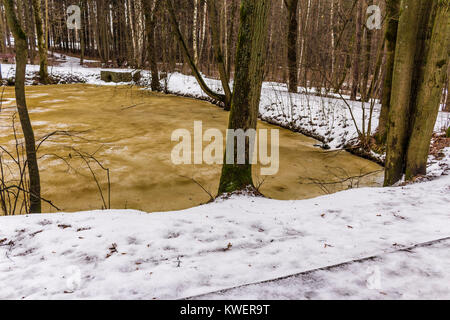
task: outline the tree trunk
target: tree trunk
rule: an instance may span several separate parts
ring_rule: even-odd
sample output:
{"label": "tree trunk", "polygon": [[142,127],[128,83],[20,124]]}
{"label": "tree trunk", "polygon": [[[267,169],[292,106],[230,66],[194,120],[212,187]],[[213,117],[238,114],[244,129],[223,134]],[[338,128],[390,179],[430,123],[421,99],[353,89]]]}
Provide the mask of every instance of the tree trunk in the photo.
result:
{"label": "tree trunk", "polygon": [[193,39],[193,43],[194,61],[197,66],[199,62],[198,47],[198,0],[194,0],[194,4],[193,21],[192,35]]}
{"label": "tree trunk", "polygon": [[16,50],[16,68],[15,91],[17,107],[22,129],[24,136],[28,168],[29,182],[30,204],[29,213],[41,213],[41,203],[40,178],[36,152],[35,138],[28,112],[25,95],[25,75],[27,59],[27,38],[20,25],[15,12],[13,0],[4,0],[7,18],[10,29],[14,35]]}
{"label": "tree trunk", "polygon": [[448,64],[447,73],[446,83],[445,94],[445,98],[443,110],[445,112],[450,112],[450,64]]}
{"label": "tree trunk", "polygon": [[34,64],[35,52],[35,38],[34,23],[33,21],[31,5],[29,0],[23,0],[24,20],[24,28],[28,38],[28,50],[29,60],[31,64]]}
{"label": "tree trunk", "polygon": [[404,172],[406,152],[407,151],[411,112],[411,107],[413,96],[412,88],[414,79],[416,51],[421,46],[417,42],[420,29],[425,27],[418,21],[423,21],[426,13],[425,7],[432,4],[426,0],[418,0],[409,2],[402,2],[401,13],[399,21],[397,41],[396,45],[393,72],[388,127],[386,150],[386,165],[384,186],[388,186],[393,185],[401,179]]}
{"label": "tree trunk", "polygon": [[[235,65],[235,77],[231,111],[229,118],[229,122],[228,129],[235,130],[241,129],[245,132],[250,129],[256,129],[260,97],[264,71],[265,54],[267,46],[267,34],[268,16],[271,0],[243,0],[241,4],[240,24]],[[235,146],[235,158],[233,163],[224,162],[219,187],[219,194],[230,192],[243,189],[249,186],[253,187],[250,144],[249,139],[246,139],[245,154],[245,164],[238,164],[236,160],[236,143]]]}
{"label": "tree trunk", "polygon": [[335,30],[334,32],[335,26],[335,11],[334,0],[331,0],[330,5],[330,28],[331,44],[330,42],[331,48],[331,81],[334,86],[335,80],[334,82],[335,74],[336,55],[335,40]]}
{"label": "tree trunk", "polygon": [[399,13],[399,6],[400,2],[397,0],[387,0],[386,4],[387,16],[388,21],[385,36],[386,56],[385,73],[382,92],[382,97],[378,128],[375,137],[379,144],[385,144],[386,139],[391,93],[392,79],[394,64],[396,42],[397,36]]}
{"label": "tree trunk", "polygon": [[[6,52],[6,48],[7,42],[6,44],[7,31],[4,25],[3,14],[3,12],[1,4],[2,3],[0,0],[0,53],[4,53]],[[1,72],[0,74],[0,81],[1,79]]]}
{"label": "tree trunk", "polygon": [[231,79],[232,53],[233,53],[233,43],[235,32],[234,33],[235,27],[234,29],[235,23],[234,25],[236,15],[238,8],[237,0],[232,0],[230,14],[229,18],[230,22],[228,34],[227,55],[227,63],[226,61],[228,79]]}
{"label": "tree trunk", "polygon": [[360,74],[360,67],[362,35],[362,2],[358,0],[357,9],[356,23],[355,42],[355,46],[353,54],[352,82],[351,95],[351,100],[356,100],[358,91]]}
{"label": "tree trunk", "polygon": [[[363,73],[362,86],[360,91],[361,95],[362,101],[366,102],[370,99],[368,87],[369,80],[372,62],[371,55],[372,57],[372,35],[373,31],[368,29],[367,27],[364,27],[365,31],[365,50],[364,69]],[[366,0],[366,4],[365,8],[369,6],[370,5],[367,0]]]}
{"label": "tree trunk", "polygon": [[425,176],[431,138],[439,109],[442,95],[442,91],[446,76],[448,59],[450,27],[449,10],[449,2],[440,1],[438,5],[428,53],[426,57],[423,80],[419,87],[413,125],[407,153],[406,166],[406,179],[410,180],[414,177],[421,174]]}
{"label": "tree trunk", "polygon": [[228,110],[230,109],[231,99],[232,93],[229,84],[228,73],[227,73],[223,55],[221,50],[220,39],[218,28],[218,20],[217,9],[215,0],[207,0],[207,4],[209,9],[209,13],[211,25],[213,46],[215,59],[218,66],[222,86],[224,90],[225,96],[225,109]]}
{"label": "tree trunk", "polygon": [[46,84],[48,83],[48,71],[47,54],[46,45],[44,37],[43,26],[41,11],[41,7],[40,0],[32,0],[33,7],[34,11],[34,15],[37,33],[38,47],[40,62],[40,79],[41,83]]}
{"label": "tree trunk", "polygon": [[208,96],[215,100],[225,103],[225,95],[219,94],[213,91],[208,87],[198,69],[193,59],[190,54],[187,46],[179,27],[176,17],[175,11],[173,5],[172,0],[167,0],[166,2],[173,33],[180,46],[184,56],[188,63],[194,76],[202,89]]}
{"label": "tree trunk", "polygon": [[297,57],[297,49],[298,27],[297,17],[298,5],[298,0],[285,0],[285,4],[288,12],[288,21],[287,44],[287,61],[289,73],[289,78],[288,91],[293,93],[297,93],[298,89],[298,81],[297,74],[298,70]]}
{"label": "tree trunk", "polygon": [[156,15],[160,2],[159,0],[154,0],[151,7],[149,1],[144,1],[144,12],[146,21],[146,25],[148,44],[147,43],[148,56],[151,72],[151,87],[152,91],[161,91],[161,88],[159,80],[159,75],[157,63],[157,53],[156,49],[157,45],[155,39],[155,29]]}
{"label": "tree trunk", "polygon": [[49,34],[50,30],[49,25],[49,15],[48,4],[48,0],[45,0],[45,37],[46,51],[48,54],[49,46]]}
{"label": "tree trunk", "polygon": [[198,49],[199,57],[199,63],[201,67],[201,62],[203,51],[204,45],[206,41],[206,36],[207,16],[207,3],[205,0],[203,6],[203,10],[202,17],[203,15],[202,21],[202,25],[201,32],[199,38],[199,51]]}
{"label": "tree trunk", "polygon": [[306,16],[305,20],[305,24],[303,28],[301,45],[300,48],[300,56],[299,60],[300,64],[300,68],[298,68],[298,72],[297,79],[301,78],[300,77],[300,72],[303,72],[304,76],[304,81],[303,86],[307,88],[308,86],[307,76],[305,52],[307,47],[306,38],[307,34],[309,34],[309,23],[311,7],[311,0],[307,0]]}
{"label": "tree trunk", "polygon": [[[86,44],[85,35],[86,30],[85,25],[85,20],[86,16],[85,11],[86,10],[85,5],[85,0],[81,0],[80,4],[81,16],[81,24],[80,29],[81,27],[80,34],[80,65],[83,65],[84,63],[85,48]],[[32,0],[35,1],[37,0]]]}
{"label": "tree trunk", "polygon": [[134,29],[133,8],[133,6],[134,0],[132,4],[131,0],[128,0],[127,5],[128,3],[128,12],[127,10],[128,15],[129,29],[130,33],[129,34],[130,38],[129,42],[131,46],[131,53],[130,60],[133,66],[136,66],[137,61],[136,58],[136,45]]}

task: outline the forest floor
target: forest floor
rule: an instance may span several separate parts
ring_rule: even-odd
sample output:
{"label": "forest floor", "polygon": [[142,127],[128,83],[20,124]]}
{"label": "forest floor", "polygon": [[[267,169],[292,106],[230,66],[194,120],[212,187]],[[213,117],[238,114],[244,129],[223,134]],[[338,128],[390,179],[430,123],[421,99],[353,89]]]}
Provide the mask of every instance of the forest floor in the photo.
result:
{"label": "forest floor", "polygon": [[[449,245],[450,227],[450,177],[447,172],[450,165],[450,149],[444,145],[430,159],[428,181],[389,188],[365,188],[349,190],[308,200],[280,201],[237,194],[228,199],[181,211],[149,214],[130,210],[120,210],[1,217],[0,229],[0,299],[36,299],[40,298],[63,299],[180,299],[198,296],[205,298],[335,299],[361,298],[384,299],[450,299]],[[346,107],[340,100],[306,94],[288,95],[283,85],[265,83],[260,108],[261,118],[270,117],[274,121],[287,121],[299,126],[306,124],[333,148],[339,148],[357,132]],[[169,90],[181,94],[203,96],[192,77],[172,73],[168,78]],[[53,73],[76,75],[93,84],[101,84],[98,70],[69,65],[52,68]],[[435,130],[448,125],[448,115],[441,112]],[[361,103],[354,102],[354,114],[363,113]],[[1,65],[4,76],[11,73],[7,65]],[[306,104],[282,103],[286,101],[310,101]],[[219,89],[218,81],[208,80],[213,88]],[[30,65],[27,72],[32,75],[38,68]]]}

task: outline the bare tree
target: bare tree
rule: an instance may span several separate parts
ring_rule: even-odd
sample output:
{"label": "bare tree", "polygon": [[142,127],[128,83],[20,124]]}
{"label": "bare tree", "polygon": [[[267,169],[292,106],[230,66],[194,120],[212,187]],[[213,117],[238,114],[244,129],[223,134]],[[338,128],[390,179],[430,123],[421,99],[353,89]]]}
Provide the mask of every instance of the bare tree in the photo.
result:
{"label": "bare tree", "polygon": [[[252,129],[256,129],[259,103],[264,72],[265,53],[267,44],[267,29],[268,17],[271,0],[243,0],[241,4],[241,14],[237,48],[235,77],[231,111],[229,118],[228,129],[241,129],[245,131]],[[245,149],[245,164],[238,164],[236,160],[236,152],[234,152],[235,158],[233,164],[224,162],[219,187],[219,194],[240,190],[250,186],[254,188],[252,174],[250,142],[247,137]]]}
{"label": "bare tree", "polygon": [[40,81],[45,84],[49,83],[48,82],[47,59],[47,51],[46,46],[43,29],[43,25],[41,11],[41,2],[38,0],[32,0],[34,16],[36,27],[37,34],[38,46],[40,61]]}
{"label": "bare tree", "polygon": [[38,166],[34,133],[29,116],[27,106],[25,94],[25,75],[27,59],[27,39],[16,15],[13,0],[6,0],[4,1],[8,23],[10,29],[14,35],[16,51],[16,68],[15,91],[17,108],[25,141],[28,171],[30,188],[29,187],[30,197],[29,212],[34,213],[41,213],[41,192],[39,168]]}

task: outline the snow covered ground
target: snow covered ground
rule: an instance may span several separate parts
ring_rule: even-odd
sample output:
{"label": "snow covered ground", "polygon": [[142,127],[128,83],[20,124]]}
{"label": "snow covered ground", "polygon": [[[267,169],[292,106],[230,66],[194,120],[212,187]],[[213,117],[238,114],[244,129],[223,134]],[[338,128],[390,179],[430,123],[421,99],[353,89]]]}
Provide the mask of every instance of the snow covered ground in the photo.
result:
{"label": "snow covered ground", "polygon": [[[169,299],[182,298],[289,275],[379,254],[450,236],[450,176],[444,176],[433,181],[393,188],[356,189],[308,200],[294,201],[280,201],[242,196],[178,212],[148,214],[134,211],[103,211],[68,214],[34,215],[0,218],[0,299],[27,299],[50,298],[54,299],[95,298],[120,299]],[[436,257],[435,266],[448,278],[450,270],[446,264],[448,256]],[[419,290],[421,282],[410,282],[410,289],[403,294],[413,294]],[[328,297],[345,298],[345,291],[331,291]],[[441,286],[440,297],[450,295]],[[344,280],[335,276],[335,285],[340,285]],[[405,255],[400,255],[396,262],[406,261]],[[422,281],[426,281],[428,269],[424,269]]]}
{"label": "snow covered ground", "polygon": [[245,299],[249,300],[266,299],[288,300],[309,299],[410,299],[418,300],[427,299],[450,300],[450,273],[447,268],[450,264],[450,237],[445,239],[420,244],[411,248],[403,249],[360,260],[314,270],[276,280],[254,284],[194,297],[192,299],[212,300],[217,299]]}
{"label": "snow covered ground", "polygon": [[[366,131],[369,125],[370,104],[347,100],[347,104],[339,97],[335,98],[315,95],[314,91],[308,91],[304,88],[299,88],[299,94],[292,94],[287,92],[287,88],[285,84],[269,82],[264,82],[263,86],[259,111],[260,118],[266,121],[301,132],[321,140],[332,149],[340,149],[348,142],[357,137],[358,130],[363,132],[363,122]],[[64,62],[57,66],[50,67],[48,72],[63,83],[69,83],[74,81],[97,85],[118,85],[115,83],[107,83],[100,80],[100,68],[88,68],[79,65],[79,59],[74,57],[66,57]],[[208,98],[201,89],[194,77],[175,72],[168,75],[166,80],[161,81],[162,85],[167,87],[168,91],[175,94],[205,99]],[[434,131],[439,132],[450,126],[450,113],[440,111]],[[380,104],[375,104],[371,120],[371,133],[377,129],[380,109]],[[2,73],[4,80],[14,76],[15,65],[2,64]],[[39,69],[38,65],[27,65],[27,82],[32,85],[34,76]],[[215,91],[224,92],[219,80],[205,78],[206,83]],[[150,76],[147,71],[142,71],[143,85],[148,85]],[[353,122],[349,107],[350,106],[356,122]],[[60,55],[54,54],[60,59]]]}
{"label": "snow covered ground", "polygon": [[[441,174],[448,170],[450,163],[450,148],[442,150],[445,156],[439,161],[430,157],[430,176],[438,177],[432,181],[391,188],[354,189],[313,199],[296,201],[281,201],[245,196],[238,196],[183,211],[151,214],[127,210],[120,210],[7,217],[0,217],[0,299],[102,299],[178,299],[227,290],[220,294],[209,294],[204,298],[339,298],[450,298],[449,240],[445,240],[405,251],[398,250],[450,236],[450,176]],[[350,119],[348,108],[342,100],[305,94],[290,95],[283,84],[264,83],[259,114],[263,119],[317,135],[333,148],[338,148],[356,135],[356,128]],[[62,79],[74,76],[89,84],[105,85],[100,79],[100,69],[79,67],[76,58],[70,58],[62,66],[49,68],[51,73]],[[175,73],[167,77],[168,90],[177,94],[204,97],[194,78]],[[362,127],[361,103],[353,102],[352,106],[358,127]],[[436,126],[436,131],[450,124],[448,113],[440,113]],[[2,76],[6,78],[13,76],[13,65],[2,65]],[[326,267],[372,256],[377,258],[330,268]],[[38,66],[27,66],[27,73],[30,84]],[[207,78],[207,83],[215,90],[220,91],[220,82]],[[265,283],[259,282],[294,274],[298,276]],[[376,128],[379,106],[375,106],[372,128]],[[253,283],[260,283],[230,290],[226,289]]]}

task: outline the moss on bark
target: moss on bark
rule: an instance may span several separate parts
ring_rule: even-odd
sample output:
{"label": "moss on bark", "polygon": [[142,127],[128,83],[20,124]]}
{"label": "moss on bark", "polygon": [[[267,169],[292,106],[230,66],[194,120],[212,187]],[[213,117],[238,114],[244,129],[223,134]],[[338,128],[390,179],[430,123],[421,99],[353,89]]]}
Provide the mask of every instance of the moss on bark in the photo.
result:
{"label": "moss on bark", "polygon": [[[249,129],[256,129],[259,104],[264,71],[264,65],[266,53],[268,13],[270,8],[270,0],[243,0],[241,5],[240,22],[236,60],[236,66],[233,96],[228,128],[234,130],[241,129],[245,131]],[[250,163],[250,144],[249,139],[246,139],[245,154],[245,164],[237,164],[236,157],[233,165],[224,163],[219,186],[219,194],[236,191],[253,185],[252,174],[252,167]]]}

